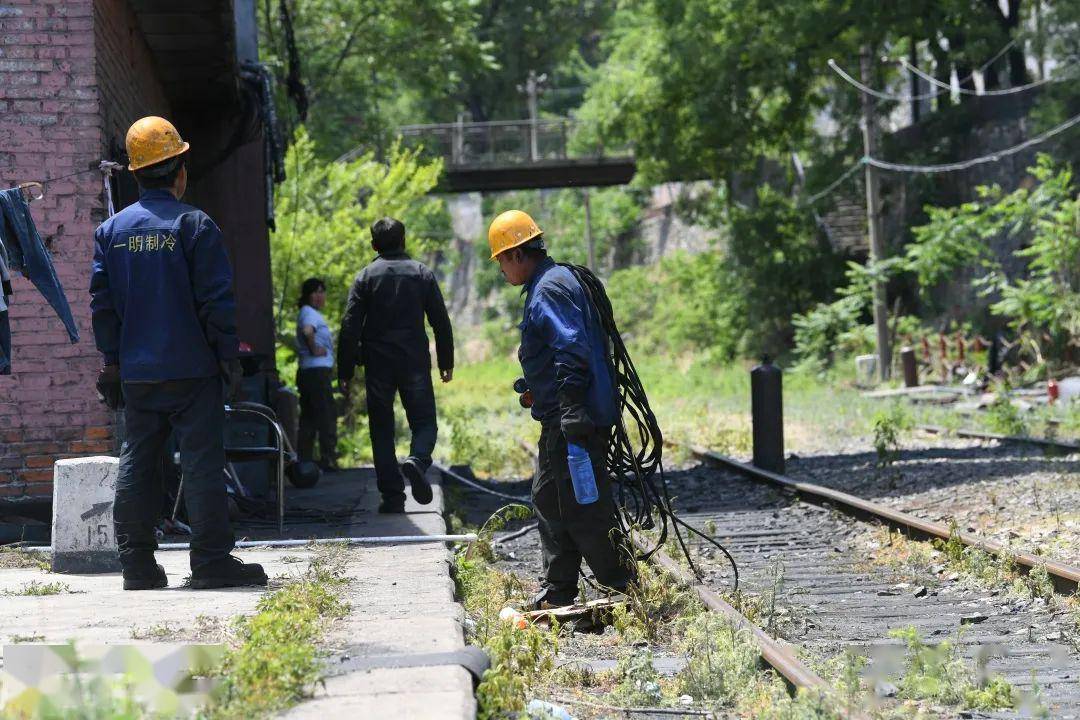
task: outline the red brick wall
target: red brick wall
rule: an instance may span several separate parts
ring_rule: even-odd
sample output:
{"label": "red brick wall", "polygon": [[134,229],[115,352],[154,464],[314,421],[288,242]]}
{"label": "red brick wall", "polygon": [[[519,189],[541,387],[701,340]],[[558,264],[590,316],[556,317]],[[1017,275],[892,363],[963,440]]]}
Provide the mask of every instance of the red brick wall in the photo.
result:
{"label": "red brick wall", "polygon": [[[50,179],[93,168],[109,153],[110,138],[122,138],[128,121],[147,112],[168,112],[153,74],[146,48],[124,0],[0,0],[0,187],[10,187],[22,181]],[[87,293],[95,227],[103,218],[100,174],[89,172],[47,185],[45,199],[30,206],[40,233],[51,245],[54,263],[82,335],[79,344],[71,345],[58,318],[28,281],[18,276],[14,281],[15,296],[11,305],[13,375],[0,377],[0,496],[51,494],[52,464],[55,458],[115,452],[113,417],[99,402],[92,386],[101,360],[94,346]]]}
{"label": "red brick wall", "polygon": [[171,116],[169,105],[153,69],[153,61],[127,0],[94,0],[94,33],[96,40],[96,66],[105,152],[113,148],[122,148],[128,127],[136,120],[147,115]]}

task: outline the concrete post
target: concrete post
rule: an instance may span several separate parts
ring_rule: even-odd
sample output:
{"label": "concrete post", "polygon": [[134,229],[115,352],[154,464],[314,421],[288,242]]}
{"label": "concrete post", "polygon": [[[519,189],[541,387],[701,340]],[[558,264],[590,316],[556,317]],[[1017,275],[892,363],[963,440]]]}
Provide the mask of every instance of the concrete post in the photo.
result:
{"label": "concrete post", "polygon": [[52,568],[53,572],[94,573],[116,572],[119,568],[113,521],[113,506],[118,470],[118,458],[100,456],[58,460],[54,466],[54,487],[52,533]]}

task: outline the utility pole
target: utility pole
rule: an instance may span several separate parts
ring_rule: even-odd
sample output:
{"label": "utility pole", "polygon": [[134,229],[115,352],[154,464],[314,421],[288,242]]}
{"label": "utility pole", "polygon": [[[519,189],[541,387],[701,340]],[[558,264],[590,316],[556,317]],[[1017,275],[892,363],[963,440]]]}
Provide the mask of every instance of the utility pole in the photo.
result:
{"label": "utility pole", "polygon": [[[888,313],[885,283],[880,279],[875,279],[873,289],[873,315],[876,332],[876,345],[878,360],[878,376],[881,381],[887,381],[891,374],[891,355],[888,322]],[[865,166],[865,179],[867,202],[867,214],[871,263],[876,265],[884,260],[883,230],[880,203],[877,168],[867,162]],[[877,126],[875,118],[874,99],[867,93],[862,93],[864,152],[865,158],[875,157],[877,149]],[[872,52],[870,46],[864,45],[861,50],[860,65],[862,83],[872,86],[871,68]]]}
{"label": "utility pole", "polygon": [[585,217],[585,233],[588,251],[588,268],[594,272],[597,272],[595,249],[595,244],[592,231],[591,220],[590,189],[586,186],[583,190],[583,197]]}
{"label": "utility pole", "polygon": [[538,135],[537,131],[538,113],[538,96],[543,85],[547,80],[547,74],[538,75],[535,70],[530,70],[524,85],[518,85],[518,91],[526,94],[528,111],[530,123],[530,159],[536,162],[539,158]]}

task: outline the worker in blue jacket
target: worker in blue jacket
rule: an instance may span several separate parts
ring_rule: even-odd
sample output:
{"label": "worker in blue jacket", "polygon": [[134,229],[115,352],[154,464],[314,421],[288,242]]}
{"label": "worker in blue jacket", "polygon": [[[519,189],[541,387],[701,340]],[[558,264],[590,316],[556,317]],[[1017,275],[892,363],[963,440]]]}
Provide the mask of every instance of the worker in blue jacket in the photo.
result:
{"label": "worker in blue jacket", "polygon": [[[616,391],[607,346],[597,311],[573,273],[548,257],[540,228],[528,214],[513,209],[498,216],[488,230],[492,256],[508,283],[522,287],[525,296],[519,357],[525,381],[532,396],[532,416],[542,424],[538,452],[538,471],[533,479],[532,498],[538,518],[543,554],[544,588],[534,601],[538,608],[572,605],[577,597],[580,562],[584,557],[599,584],[616,591],[623,591],[634,575],[634,562],[625,539],[619,531],[606,460],[612,429],[618,418]],[[599,499],[587,504],[579,503],[572,485],[568,456],[568,444],[587,449]]]}
{"label": "worker in blue jacket", "polygon": [[267,584],[262,566],[244,563],[230,554],[235,542],[228,515],[224,475],[224,406],[226,394],[234,396],[242,376],[238,355],[232,273],[219,228],[204,212],[180,202],[187,185],[186,155],[189,149],[173,125],[161,117],[145,117],[133,124],[125,137],[130,164],[142,191],[140,199],[104,222],[96,231],[91,286],[92,321],[97,346],[104,358],[96,387],[103,401],[114,410],[124,407],[125,421],[113,514],[125,591],[164,588],[168,583],[164,568],[155,562],[155,526],[162,504],[159,460],[171,431],[179,443],[185,502],[191,527],[190,586],[195,589]]}

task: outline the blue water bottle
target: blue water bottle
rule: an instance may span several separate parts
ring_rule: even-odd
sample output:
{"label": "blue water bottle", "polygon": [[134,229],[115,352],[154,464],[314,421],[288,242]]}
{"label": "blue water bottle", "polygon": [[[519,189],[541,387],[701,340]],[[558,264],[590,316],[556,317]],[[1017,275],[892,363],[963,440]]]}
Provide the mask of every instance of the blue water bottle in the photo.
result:
{"label": "blue water bottle", "polygon": [[575,496],[578,503],[584,505],[593,503],[598,500],[598,491],[590,457],[586,449],[572,443],[568,443],[568,463]]}

